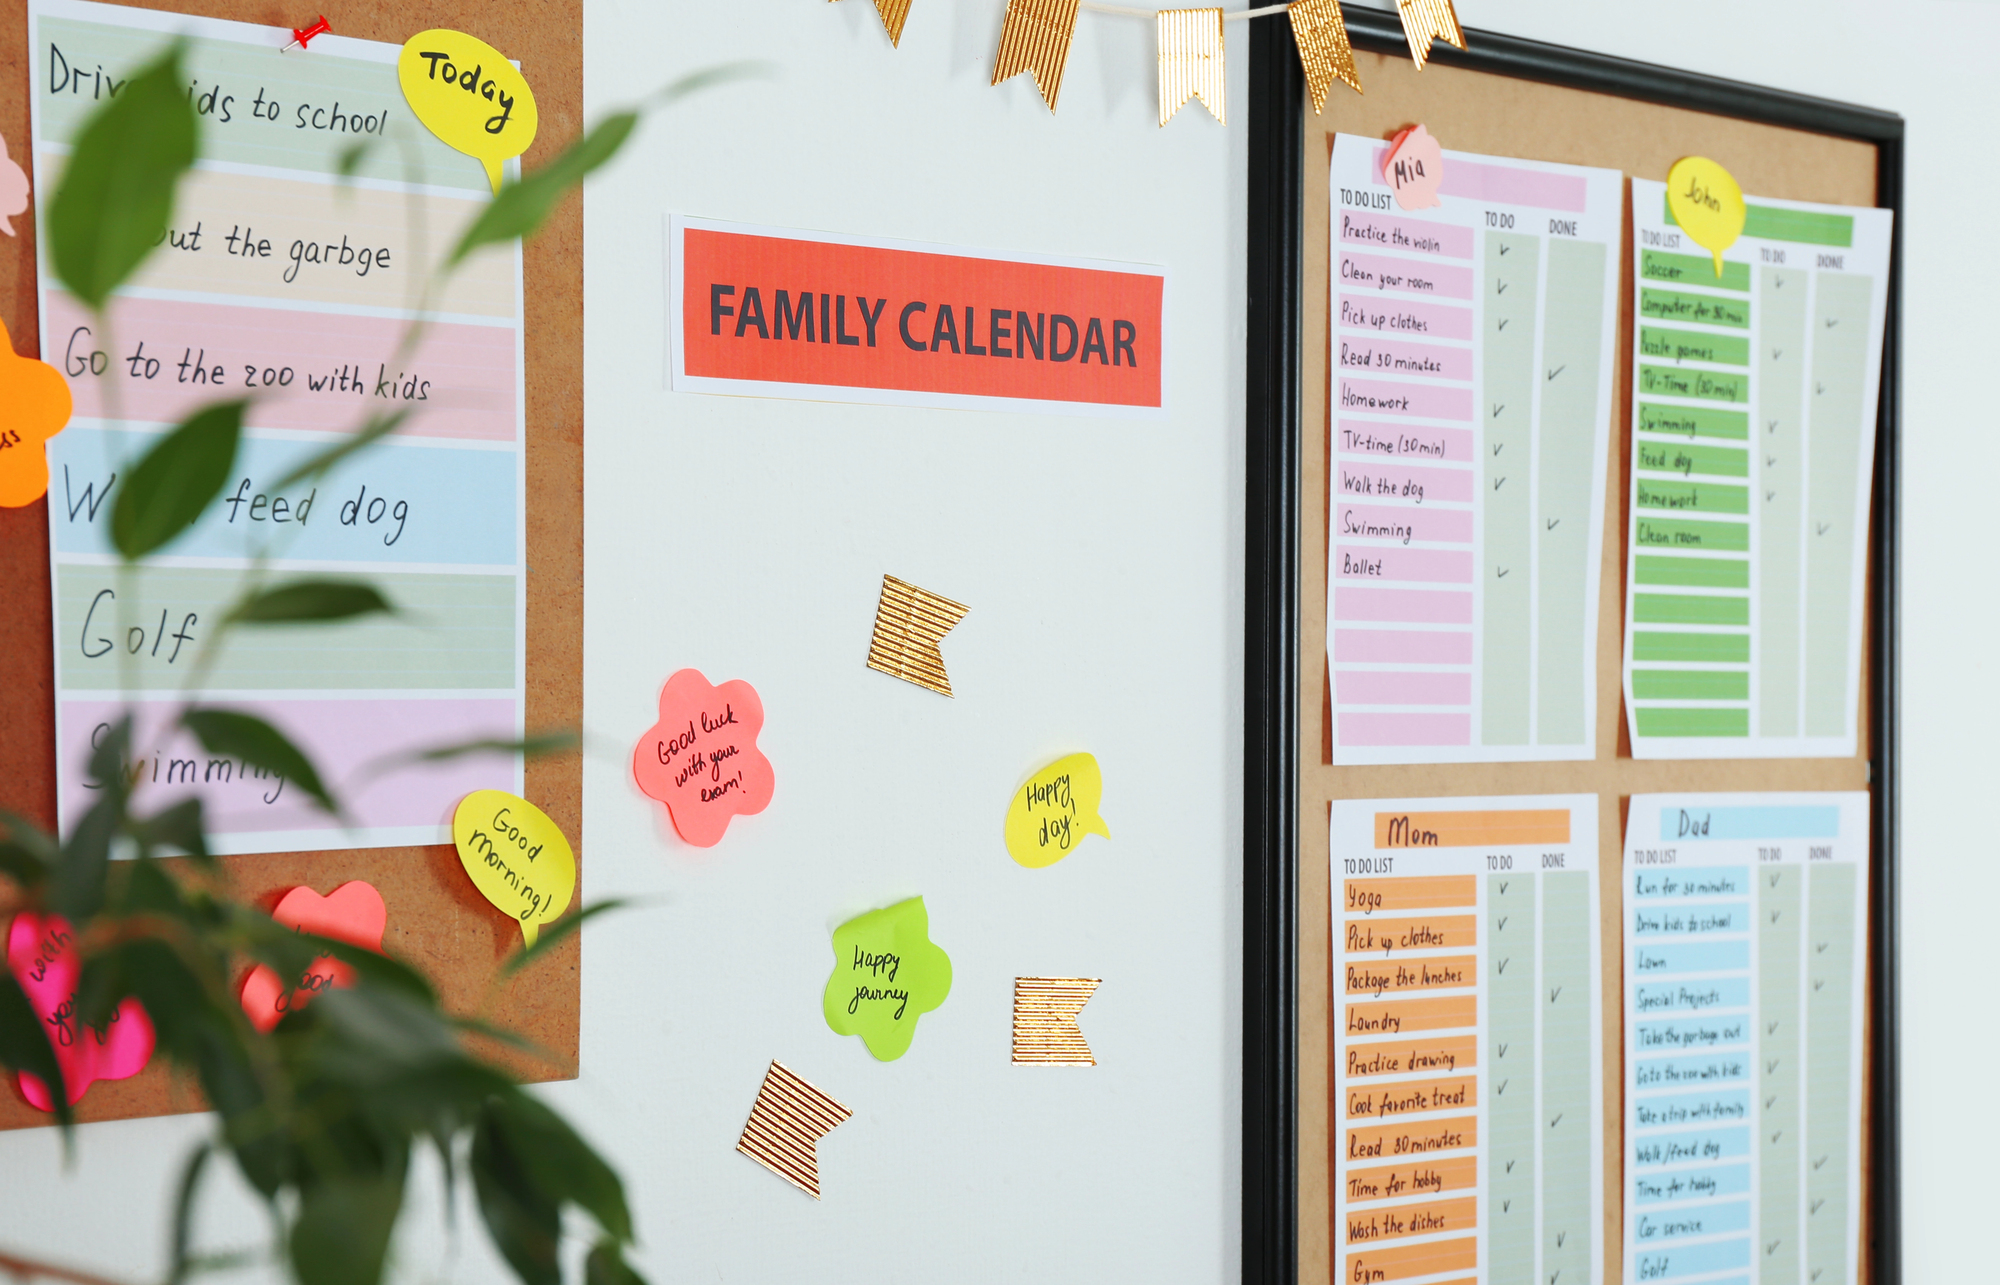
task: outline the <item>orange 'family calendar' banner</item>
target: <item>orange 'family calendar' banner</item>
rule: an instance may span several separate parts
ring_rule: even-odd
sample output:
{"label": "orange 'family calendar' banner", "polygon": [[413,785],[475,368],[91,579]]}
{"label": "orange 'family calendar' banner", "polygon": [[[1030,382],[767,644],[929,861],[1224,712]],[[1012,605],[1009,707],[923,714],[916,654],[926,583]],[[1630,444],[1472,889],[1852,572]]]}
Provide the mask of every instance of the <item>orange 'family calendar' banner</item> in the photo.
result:
{"label": "orange 'family calendar' banner", "polygon": [[670,291],[672,387],[677,390],[869,403],[1147,417],[1163,415],[1165,271],[1160,268],[1093,261],[973,254],[901,242],[831,236],[674,216],[669,225]]}

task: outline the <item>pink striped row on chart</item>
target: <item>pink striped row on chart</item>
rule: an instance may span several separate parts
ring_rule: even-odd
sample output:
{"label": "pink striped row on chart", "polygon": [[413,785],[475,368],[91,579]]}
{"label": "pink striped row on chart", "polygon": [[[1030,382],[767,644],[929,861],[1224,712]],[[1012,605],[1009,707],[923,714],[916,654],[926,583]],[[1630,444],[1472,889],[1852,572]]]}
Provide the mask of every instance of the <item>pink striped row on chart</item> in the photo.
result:
{"label": "pink striped row on chart", "polygon": [[[480,755],[388,772],[365,784],[355,778],[363,764],[408,751],[488,737],[511,741],[518,736],[516,703],[510,699],[395,698],[222,702],[270,721],[304,751],[359,827],[448,825],[458,800],[476,788],[513,789],[512,760],[498,756]],[[209,828],[216,833],[322,830],[339,831],[294,782],[240,775],[241,762],[210,755],[183,732],[161,742],[158,730],[175,706],[165,703],[138,704],[133,744],[144,751],[132,764],[140,809],[148,812],[190,796],[201,796]],[[66,771],[80,771],[101,728],[121,718],[124,706],[112,701],[63,698],[61,756]],[[92,801],[90,790],[64,790],[68,824],[73,824]]]}
{"label": "pink striped row on chart", "polygon": [[1465,631],[1423,631],[1380,629],[1335,629],[1334,634],[1334,661],[1350,663],[1452,664],[1471,664],[1473,657],[1473,634]]}
{"label": "pink striped row on chart", "polygon": [[1340,239],[1343,243],[1364,245],[1383,250],[1434,254],[1470,260],[1473,254],[1474,234],[1470,228],[1403,218],[1380,212],[1341,209]]}
{"label": "pink striped row on chart", "polygon": [[1471,339],[1473,324],[1470,307],[1447,304],[1433,304],[1366,294],[1342,293],[1339,297],[1339,326],[1413,338]]}
{"label": "pink striped row on chart", "polygon": [[1337,714],[1339,744],[1354,747],[1442,746],[1465,746],[1470,744],[1470,714],[1420,713],[1344,713]]}
{"label": "pink striped row on chart", "polygon": [[1440,590],[1396,589],[1339,585],[1334,592],[1334,618],[1341,622],[1369,622],[1443,624],[1470,624],[1472,620],[1472,593]]}
{"label": "pink striped row on chart", "polygon": [[1471,349],[1398,341],[1385,338],[1365,339],[1342,336],[1338,342],[1337,365],[1340,370],[1383,375],[1417,375],[1434,378],[1470,380],[1473,376]]}
{"label": "pink striped row on chart", "polygon": [[1342,376],[1335,401],[1339,411],[1470,421],[1473,417],[1472,389],[1468,387],[1421,385],[1354,379]]}
{"label": "pink striped row on chart", "polygon": [[513,328],[433,322],[416,352],[401,362],[392,361],[405,323],[387,318],[127,297],[114,300],[111,329],[118,351],[105,351],[94,321],[67,293],[51,291],[47,361],[67,375],[77,416],[105,416],[104,386],[116,381],[119,414],[126,418],[175,423],[206,402],[249,395],[256,398],[245,422],[254,427],[339,431],[352,429],[370,414],[413,408],[399,436],[508,441],[515,438],[516,336]]}
{"label": "pink striped row on chart", "polygon": [[1352,463],[1343,459],[1339,464],[1335,480],[1336,490],[1341,498],[1384,500],[1400,499],[1418,503],[1429,501],[1469,502],[1473,498],[1474,476],[1471,469],[1428,468],[1372,463]]}
{"label": "pink striped row on chart", "polygon": [[[1535,207],[1563,212],[1582,213],[1587,209],[1587,181],[1580,176],[1446,157],[1440,195],[1495,204]],[[1384,147],[1375,150],[1374,175],[1380,179],[1389,150]]]}
{"label": "pink striped row on chart", "polygon": [[1471,702],[1471,675],[1469,671],[1451,672],[1425,671],[1365,671],[1341,670],[1335,672],[1335,703],[1341,706],[1371,705],[1469,706]]}
{"label": "pink striped row on chart", "polygon": [[1433,298],[1472,299],[1474,287],[1472,268],[1428,263],[1418,260],[1341,251],[1336,269],[1338,282],[1342,288],[1356,288]]}
{"label": "pink striped row on chart", "polygon": [[1336,536],[1395,541],[1400,544],[1419,542],[1468,544],[1473,540],[1474,516],[1470,510],[1436,509],[1414,506],[1365,505],[1341,503],[1335,505],[1334,532]]}
{"label": "pink striped row on chart", "polygon": [[1425,459],[1468,462],[1474,455],[1474,433],[1467,429],[1374,422],[1342,416],[1334,442],[1336,453],[1367,458]]}
{"label": "pink striped row on chart", "polygon": [[1396,546],[1341,544],[1334,552],[1332,574],[1335,580],[1342,582],[1397,582],[1471,584],[1474,578],[1473,556],[1471,550],[1433,549],[1413,549]]}

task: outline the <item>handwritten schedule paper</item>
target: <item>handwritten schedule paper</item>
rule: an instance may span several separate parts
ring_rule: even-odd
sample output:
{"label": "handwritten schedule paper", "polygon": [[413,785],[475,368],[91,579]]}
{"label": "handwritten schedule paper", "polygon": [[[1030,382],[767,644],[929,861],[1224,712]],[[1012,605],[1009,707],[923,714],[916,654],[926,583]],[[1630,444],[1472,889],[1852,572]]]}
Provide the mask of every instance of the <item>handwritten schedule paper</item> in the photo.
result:
{"label": "handwritten schedule paper", "polygon": [[[79,123],[179,33],[188,37],[183,65],[200,122],[200,162],[183,183],[168,236],[101,322],[59,287],[41,240],[41,344],[74,393],[75,421],[50,447],[59,808],[69,820],[89,805],[84,760],[129,699],[137,708],[132,774],[141,786],[204,797],[215,845],[239,852],[449,841],[453,804],[476,788],[521,790],[518,764],[490,756],[368,777],[356,769],[414,748],[518,733],[522,720],[524,625],[521,278],[518,244],[477,256],[430,303],[430,322],[414,352],[398,346],[436,264],[492,194],[479,161],[445,147],[411,116],[396,80],[397,46],[320,35],[308,53],[279,54],[289,31],[128,8],[39,0],[30,6],[39,191],[51,193]],[[264,716],[302,744],[351,809],[356,830],[333,828],[294,785],[158,731],[256,555],[267,554],[268,582],[302,575],[369,578],[401,609],[396,620],[235,633],[205,676],[210,699]],[[249,397],[245,439],[220,501],[134,580],[120,579],[107,532],[122,477],[159,436],[202,403]],[[412,413],[397,433],[321,477],[278,488],[281,476],[377,414]],[[337,178],[342,152],[373,141],[352,184]]]}
{"label": "handwritten schedule paper", "polygon": [[1330,842],[1334,904],[1335,1212],[1339,1279],[1352,1281],[1591,1282],[1602,1276],[1602,1120],[1596,795],[1471,799],[1351,800],[1332,804]]}
{"label": "handwritten schedule paper", "polygon": [[1743,235],[1716,262],[1671,219],[1664,184],[1634,179],[1635,277],[1632,515],[1626,620],[1625,688],[1634,757],[1846,756],[1855,753],[1869,508],[1893,213],[1750,197]]}
{"label": "handwritten schedule paper", "polygon": [[1398,210],[1381,174],[1382,142],[1340,134],[1331,159],[1331,289],[1334,311],[1327,639],[1334,705],[1333,760],[1353,764],[1584,759],[1594,754],[1596,610],[1611,402],[1621,208],[1619,173],[1446,152],[1438,208]]}
{"label": "handwritten schedule paper", "polygon": [[1850,1284],[1857,1280],[1860,1225],[1860,1118],[1869,836],[1869,796],[1857,793],[1632,797],[1627,822],[1623,899],[1626,1114],[1624,1280]]}

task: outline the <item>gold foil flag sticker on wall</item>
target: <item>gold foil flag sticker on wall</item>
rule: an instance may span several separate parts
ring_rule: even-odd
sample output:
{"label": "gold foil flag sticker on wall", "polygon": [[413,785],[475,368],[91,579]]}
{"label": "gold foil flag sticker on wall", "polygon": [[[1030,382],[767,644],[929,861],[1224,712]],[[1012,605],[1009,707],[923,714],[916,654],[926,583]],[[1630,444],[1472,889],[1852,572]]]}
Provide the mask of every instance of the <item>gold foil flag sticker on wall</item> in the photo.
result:
{"label": "gold foil flag sticker on wall", "polygon": [[1462,50],[1467,46],[1451,0],[1397,0],[1397,6],[1413,60],[1420,72],[1429,58],[1433,39],[1442,39]]}
{"label": "gold foil flag sticker on wall", "polygon": [[1164,125],[1191,98],[1199,98],[1219,122],[1226,123],[1223,12],[1220,8],[1160,10],[1156,15],[1159,68],[1158,81],[1160,124]]}
{"label": "gold foil flag sticker on wall", "polygon": [[970,608],[885,574],[866,666],[950,697],[952,692],[939,645],[945,635],[966,615]]}
{"label": "gold foil flag sticker on wall", "polygon": [[900,36],[911,6],[912,0],[873,0],[886,32],[891,37],[892,47],[899,46]]}
{"label": "gold foil flag sticker on wall", "polygon": [[774,1060],[768,1069],[736,1149],[819,1200],[821,1195],[816,1159],[816,1141],[853,1115],[851,1110]]}
{"label": "gold foil flag sticker on wall", "polygon": [[1055,110],[1079,12],[1079,0],[1008,0],[991,84],[996,85],[1024,71],[1029,71],[1051,111]]}
{"label": "gold foil flag sticker on wall", "polygon": [[1338,0],[1294,0],[1287,8],[1308,89],[1316,114],[1321,112],[1327,92],[1335,80],[1343,81],[1358,93],[1362,90]]}
{"label": "gold foil flag sticker on wall", "polygon": [[1021,977],[1016,979],[1013,1027],[1013,1063],[1023,1065],[1097,1065],[1078,1025],[1077,1018],[1101,980],[1092,978]]}

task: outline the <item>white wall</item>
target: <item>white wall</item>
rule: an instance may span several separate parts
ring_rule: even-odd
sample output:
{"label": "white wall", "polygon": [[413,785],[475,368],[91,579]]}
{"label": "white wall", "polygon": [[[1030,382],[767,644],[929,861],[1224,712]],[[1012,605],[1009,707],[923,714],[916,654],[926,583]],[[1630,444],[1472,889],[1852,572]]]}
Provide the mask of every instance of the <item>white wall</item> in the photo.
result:
{"label": "white wall", "polygon": [[1989,559],[1992,478],[2000,465],[1992,402],[1976,385],[2000,349],[2000,316],[1989,303],[1996,271],[1975,257],[2000,186],[1992,160],[2000,109],[1991,62],[2000,41],[2000,5],[1976,0],[1908,0],[1892,5],[1840,0],[1680,0],[1670,5],[1574,0],[1457,0],[1463,24],[1891,110],[1907,120],[1906,208],[1903,220],[1903,373],[1902,751],[1901,1072],[1904,1279],[1916,1285],[1993,1278],[1989,1233],[2000,1182],[1987,1158],[2000,1149],[2000,1116],[1966,1093],[1967,1073],[2000,1059],[2000,1028],[1985,990],[2000,881],[1993,831],[1982,823],[2000,765],[2000,669],[1990,658],[2000,607]]}

